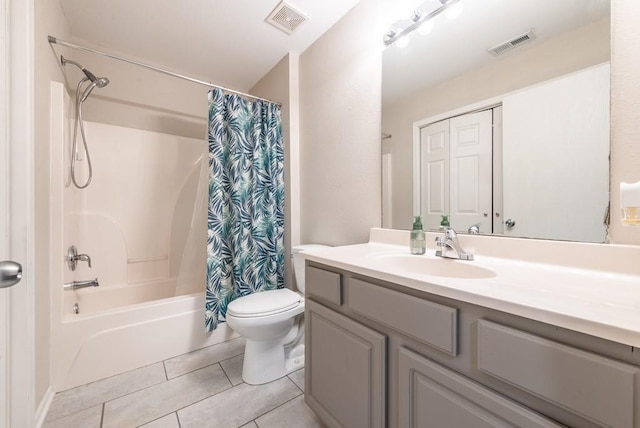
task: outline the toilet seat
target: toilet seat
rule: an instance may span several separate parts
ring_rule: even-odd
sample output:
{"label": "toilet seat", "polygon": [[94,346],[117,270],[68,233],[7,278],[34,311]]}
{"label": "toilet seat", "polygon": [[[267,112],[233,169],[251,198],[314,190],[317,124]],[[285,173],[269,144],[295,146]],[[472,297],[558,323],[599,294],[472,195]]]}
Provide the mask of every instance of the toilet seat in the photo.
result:
{"label": "toilet seat", "polygon": [[227,314],[239,318],[247,318],[260,317],[277,314],[288,311],[300,305],[303,297],[289,289],[282,289],[270,290],[256,293],[237,299],[230,303],[227,309]]}

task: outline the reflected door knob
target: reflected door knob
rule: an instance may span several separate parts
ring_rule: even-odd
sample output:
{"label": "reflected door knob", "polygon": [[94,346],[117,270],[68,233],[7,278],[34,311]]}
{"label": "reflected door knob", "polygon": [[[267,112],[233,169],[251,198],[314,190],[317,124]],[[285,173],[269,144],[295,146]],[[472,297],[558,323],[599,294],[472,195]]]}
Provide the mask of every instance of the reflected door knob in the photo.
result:
{"label": "reflected door knob", "polygon": [[515,220],[511,219],[507,219],[505,222],[505,225],[510,228],[514,227],[516,223]]}
{"label": "reflected door knob", "polygon": [[12,286],[16,284],[21,281],[22,275],[22,267],[19,263],[11,261],[0,261],[0,288],[7,288]]}

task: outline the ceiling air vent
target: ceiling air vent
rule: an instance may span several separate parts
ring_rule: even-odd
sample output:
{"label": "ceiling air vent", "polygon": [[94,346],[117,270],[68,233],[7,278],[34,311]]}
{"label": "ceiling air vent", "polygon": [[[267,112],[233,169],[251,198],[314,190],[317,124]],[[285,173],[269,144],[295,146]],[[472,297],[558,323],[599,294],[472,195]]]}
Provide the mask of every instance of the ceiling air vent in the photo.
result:
{"label": "ceiling air vent", "polygon": [[528,32],[515,37],[508,41],[499,44],[489,49],[488,48],[488,52],[495,56],[500,55],[522,44],[535,39],[536,37],[532,30],[528,31]]}
{"label": "ceiling air vent", "polygon": [[266,19],[267,22],[282,31],[288,34],[292,34],[297,28],[307,20],[306,16],[292,7],[292,6],[283,1],[276,6],[276,7]]}

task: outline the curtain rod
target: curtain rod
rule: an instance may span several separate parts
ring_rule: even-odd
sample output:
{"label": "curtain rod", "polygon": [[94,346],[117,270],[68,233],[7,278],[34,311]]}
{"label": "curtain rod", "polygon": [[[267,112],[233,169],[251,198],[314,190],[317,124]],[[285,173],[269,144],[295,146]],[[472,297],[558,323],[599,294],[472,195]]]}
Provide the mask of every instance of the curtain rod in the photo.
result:
{"label": "curtain rod", "polygon": [[143,63],[119,56],[95,49],[80,45],[65,41],[49,35],[47,40],[51,44],[56,44],[103,56],[131,64],[145,68],[167,75],[210,87],[220,89],[227,92],[254,99],[274,103],[281,107],[282,103],[264,98],[241,92],[214,84],[170,71],[157,67]]}

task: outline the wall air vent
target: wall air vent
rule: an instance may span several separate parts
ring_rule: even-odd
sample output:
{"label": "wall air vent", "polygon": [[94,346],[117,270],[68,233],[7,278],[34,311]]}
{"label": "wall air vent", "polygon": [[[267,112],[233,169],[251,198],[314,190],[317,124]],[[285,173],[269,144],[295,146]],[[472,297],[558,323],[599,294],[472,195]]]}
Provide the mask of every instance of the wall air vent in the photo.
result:
{"label": "wall air vent", "polygon": [[500,55],[517,47],[527,42],[535,39],[536,37],[532,29],[526,33],[517,36],[508,41],[499,44],[489,49],[488,48],[488,52],[495,56]]}
{"label": "wall air vent", "polygon": [[283,1],[281,1],[266,19],[266,22],[272,25],[282,31],[290,35],[301,25],[308,19],[305,15],[300,12],[287,3]]}

